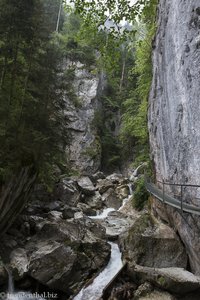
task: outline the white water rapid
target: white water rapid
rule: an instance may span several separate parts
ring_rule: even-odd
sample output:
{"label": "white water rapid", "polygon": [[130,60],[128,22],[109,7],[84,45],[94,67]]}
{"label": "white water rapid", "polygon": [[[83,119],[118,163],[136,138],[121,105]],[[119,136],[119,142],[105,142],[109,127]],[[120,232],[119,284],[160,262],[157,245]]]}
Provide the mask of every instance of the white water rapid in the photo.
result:
{"label": "white water rapid", "polygon": [[122,209],[132,196],[133,192],[132,185],[130,182],[128,185],[129,190],[129,194],[128,197],[123,200],[122,205],[118,210],[119,211]]}
{"label": "white water rapid", "polygon": [[117,244],[116,243],[108,242],[111,246],[111,256],[110,260],[108,264],[105,268],[94,280],[88,287],[82,289],[77,296],[75,296],[73,300],[98,300],[102,295],[103,290],[106,286],[118,272],[121,268],[123,266],[121,258],[121,253]]}
{"label": "white water rapid", "polygon": [[[108,215],[110,212],[117,211],[113,208],[106,208],[101,212],[103,213],[98,214],[95,216],[87,216],[90,218],[96,220],[105,219]],[[128,186],[129,190],[129,194],[123,201],[121,207],[117,210],[119,211],[123,208],[128,201],[132,195],[133,194],[132,183],[129,183]]]}
{"label": "white water rapid", "polygon": [[8,275],[8,290],[7,295],[5,299],[6,300],[45,300],[45,298],[43,297],[39,297],[41,296],[37,293],[32,294],[32,293],[22,291],[20,292],[16,292],[14,288],[14,284],[12,274],[9,269],[10,268],[5,267],[7,271]]}
{"label": "white water rapid", "polygon": [[94,216],[88,216],[92,219],[97,219],[95,220],[100,219],[105,219],[108,215],[110,212],[115,211],[115,209],[113,208],[105,208],[102,212],[101,214]]}
{"label": "white water rapid", "polygon": [[[107,285],[114,277],[116,275],[123,265],[121,258],[121,253],[117,244],[116,243],[108,242],[111,246],[111,255],[110,260],[108,264],[104,269],[94,280],[88,287],[82,289],[73,299],[74,300],[98,300],[102,297],[103,290]],[[92,219],[97,220],[104,219],[108,217],[109,212],[116,211],[114,208],[105,208],[101,214],[94,216],[88,216]],[[132,195],[133,194],[132,185],[131,183],[128,184],[129,190],[129,195],[123,201],[121,207],[117,210],[120,211],[128,201]]]}

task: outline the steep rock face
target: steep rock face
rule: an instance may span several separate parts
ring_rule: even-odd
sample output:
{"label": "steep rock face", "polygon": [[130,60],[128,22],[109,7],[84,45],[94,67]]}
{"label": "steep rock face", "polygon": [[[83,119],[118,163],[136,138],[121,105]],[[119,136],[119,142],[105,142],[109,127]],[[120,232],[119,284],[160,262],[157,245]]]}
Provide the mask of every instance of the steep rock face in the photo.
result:
{"label": "steep rock face", "polygon": [[77,98],[74,103],[69,97],[66,97],[65,102],[66,103],[65,112],[67,123],[67,127],[70,133],[70,145],[66,151],[70,159],[71,164],[73,168],[83,173],[89,174],[94,173],[99,169],[101,160],[101,146],[94,123],[95,113],[101,105],[99,98],[104,89],[105,82],[104,75],[93,75],[83,64],[77,63],[74,69],[75,73],[73,83],[74,91]]}
{"label": "steep rock face", "polygon": [[[199,137],[200,133],[199,102],[199,85],[200,75],[198,66],[200,62],[200,4],[199,0],[160,0],[158,15],[158,28],[155,40],[153,55],[153,82],[150,96],[149,109],[149,127],[151,151],[152,157],[154,161],[157,180],[162,180],[179,183],[185,183],[200,184],[199,176],[200,174],[200,141]],[[191,268],[195,272],[200,274],[200,247],[199,243],[200,231],[200,223],[199,218],[194,215],[184,214],[183,216],[173,209],[157,204],[155,208],[159,214],[170,222],[176,229],[179,233],[185,245],[189,255]],[[184,197],[188,202],[199,205],[198,200],[194,198],[199,196],[200,189],[195,188],[191,189],[188,188],[184,190]],[[180,190],[175,190],[168,187],[168,192],[180,193]]]}

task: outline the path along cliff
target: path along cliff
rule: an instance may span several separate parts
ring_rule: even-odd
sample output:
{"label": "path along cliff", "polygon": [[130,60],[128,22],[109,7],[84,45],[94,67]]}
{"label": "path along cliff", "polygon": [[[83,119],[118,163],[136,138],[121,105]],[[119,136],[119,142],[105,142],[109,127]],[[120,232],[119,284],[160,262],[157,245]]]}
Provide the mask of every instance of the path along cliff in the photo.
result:
{"label": "path along cliff", "polygon": [[[200,184],[199,176],[200,172],[200,141],[199,137],[200,133],[199,102],[199,84],[200,76],[199,72],[200,54],[200,4],[198,0],[190,0],[186,1],[178,0],[160,0],[158,7],[157,31],[153,45],[153,79],[149,102],[148,122],[151,152],[152,159],[154,163],[155,172],[155,176],[157,180],[182,184]],[[178,232],[188,252],[191,270],[197,274],[200,274],[200,246],[199,242],[200,232],[200,222],[199,217],[191,214],[183,213],[160,203],[161,202],[155,200],[153,207],[157,214],[163,219],[170,223],[173,228]],[[199,205],[200,188],[184,188],[184,201],[190,204]],[[180,189],[170,186],[165,189],[171,194],[180,195]]]}

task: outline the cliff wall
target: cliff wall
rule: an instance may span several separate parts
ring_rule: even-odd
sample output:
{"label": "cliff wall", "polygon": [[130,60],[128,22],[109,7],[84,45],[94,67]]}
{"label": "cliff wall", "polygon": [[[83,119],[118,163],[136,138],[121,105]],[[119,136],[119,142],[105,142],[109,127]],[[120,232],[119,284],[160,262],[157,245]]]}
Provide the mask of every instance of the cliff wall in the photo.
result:
{"label": "cliff wall", "polygon": [[[152,158],[154,162],[156,179],[161,180],[178,183],[185,183],[200,184],[200,95],[199,91],[200,75],[199,67],[200,63],[200,4],[199,0],[160,0],[158,11],[158,25],[153,47],[153,81],[150,95],[148,121],[151,152]],[[169,222],[178,232],[186,247],[189,256],[191,269],[200,275],[200,246],[199,242],[200,234],[200,221],[198,216],[184,213],[183,215],[178,211],[164,206],[155,200],[154,204],[154,208],[161,217]],[[200,206],[200,188],[184,188],[184,201],[186,201]],[[180,190],[176,189],[167,190],[172,193],[180,194]]]}

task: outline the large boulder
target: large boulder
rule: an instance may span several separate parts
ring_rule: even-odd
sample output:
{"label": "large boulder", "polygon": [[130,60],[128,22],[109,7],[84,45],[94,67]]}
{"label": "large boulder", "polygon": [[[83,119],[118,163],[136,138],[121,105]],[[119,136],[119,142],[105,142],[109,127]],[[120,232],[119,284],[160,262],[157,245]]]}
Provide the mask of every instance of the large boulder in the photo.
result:
{"label": "large boulder", "polygon": [[109,207],[113,208],[117,210],[121,207],[122,203],[122,199],[120,199],[118,195],[115,191],[114,188],[109,188],[106,192],[102,194],[102,199],[106,206]]}
{"label": "large boulder", "polygon": [[186,268],[187,264],[187,257],[185,249],[178,237],[172,229],[168,226],[162,223],[147,213],[140,216],[129,230],[128,232],[121,236],[120,241],[121,247],[123,254],[123,258],[131,263],[135,263],[143,266],[164,268],[167,267],[181,267]]}
{"label": "large boulder", "polygon": [[74,205],[79,199],[79,189],[78,191],[76,180],[71,178],[64,178],[60,180],[60,181],[55,187],[53,194],[54,201],[55,200],[60,200],[65,203],[69,205]]}
{"label": "large boulder", "polygon": [[106,219],[102,220],[100,220],[103,227],[105,227],[107,236],[110,238],[108,239],[116,239],[119,235],[124,233],[127,232],[130,227],[133,226],[133,225],[135,221],[135,217],[126,216],[118,211],[112,211],[114,212],[110,212],[108,217]]}
{"label": "large boulder", "polygon": [[162,289],[167,290],[170,292],[175,293],[182,295],[186,294],[186,293],[200,289],[200,277],[198,277],[182,268],[177,268],[173,267],[167,268],[152,268],[135,265],[132,271],[132,275],[134,273],[136,274],[136,278],[138,278],[143,281],[149,281],[158,287]]}
{"label": "large boulder", "polygon": [[101,194],[105,193],[109,188],[113,188],[114,186],[114,185],[111,180],[107,179],[99,179],[98,181],[97,179],[97,184],[96,186],[97,188],[100,193]]}
{"label": "large boulder", "polygon": [[104,205],[103,200],[99,192],[97,190],[94,195],[85,197],[84,202],[90,207],[94,209],[98,210],[102,209],[103,205]]}
{"label": "large boulder", "polygon": [[122,184],[123,185],[118,185],[116,188],[116,192],[119,198],[122,200],[128,197],[129,195],[129,191],[130,193],[128,185]]}
{"label": "large boulder", "polygon": [[114,173],[110,175],[105,178],[115,184],[117,184],[121,183],[124,179],[123,175],[118,173]]}
{"label": "large boulder", "polygon": [[78,186],[81,191],[85,194],[87,195],[91,195],[95,194],[96,189],[93,184],[89,177],[85,176],[80,178],[77,181]]}
{"label": "large boulder", "polygon": [[88,218],[80,216],[79,218],[75,219],[64,220],[61,218],[52,219],[51,221],[46,220],[36,234],[29,239],[25,246],[25,249],[18,249],[12,253],[12,264],[15,271],[21,276],[26,273],[36,280],[52,289],[63,291],[69,296],[75,293],[94,273],[100,269],[107,263],[110,256],[110,246],[106,241],[105,237],[106,237],[105,229],[99,224],[97,224]]}
{"label": "large boulder", "polygon": [[13,276],[14,274],[15,279],[19,279],[23,278],[26,274],[28,270],[28,265],[29,263],[27,255],[26,250],[22,248],[17,248],[11,252],[10,261],[10,267],[12,271]]}

